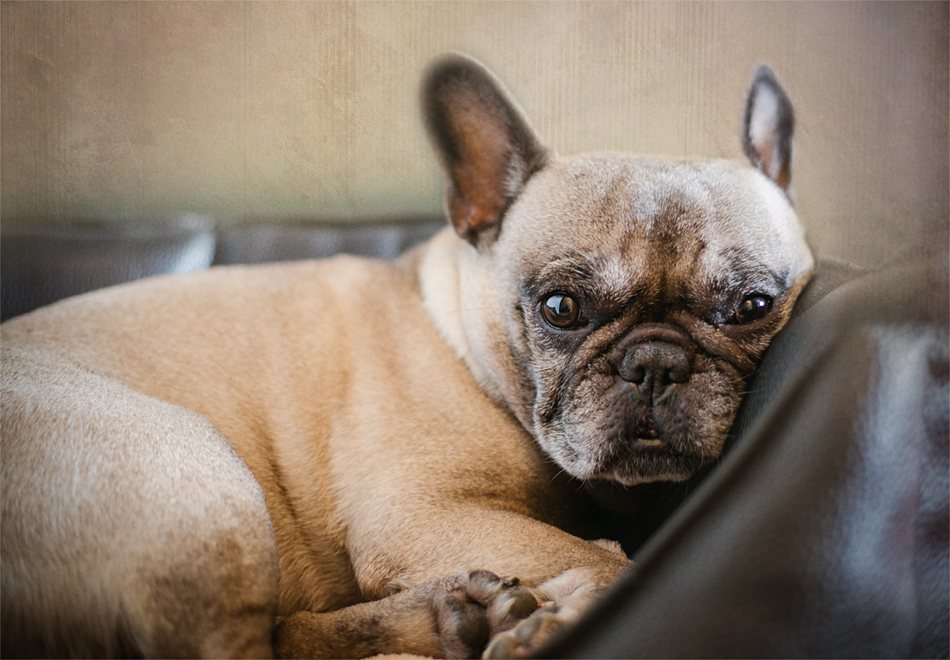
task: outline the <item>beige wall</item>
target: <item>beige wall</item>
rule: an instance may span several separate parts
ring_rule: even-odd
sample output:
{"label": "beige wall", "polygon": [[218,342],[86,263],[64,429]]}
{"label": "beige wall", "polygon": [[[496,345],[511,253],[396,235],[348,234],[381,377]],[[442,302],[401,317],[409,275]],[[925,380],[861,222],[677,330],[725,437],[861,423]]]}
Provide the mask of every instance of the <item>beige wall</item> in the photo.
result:
{"label": "beige wall", "polygon": [[948,191],[948,2],[517,2],[2,2],[0,93],[0,208],[3,229],[75,219],[154,220],[196,211],[226,222],[248,217],[362,219],[439,211],[441,183],[418,119],[416,95],[420,73],[433,55],[457,49],[480,57],[508,83],[548,142],[562,153],[611,148],[678,155],[739,156],[738,125],[746,87],[756,63],[771,63],[796,105],[798,117],[794,185],[812,240],[821,251],[873,263],[904,243],[946,241]]}

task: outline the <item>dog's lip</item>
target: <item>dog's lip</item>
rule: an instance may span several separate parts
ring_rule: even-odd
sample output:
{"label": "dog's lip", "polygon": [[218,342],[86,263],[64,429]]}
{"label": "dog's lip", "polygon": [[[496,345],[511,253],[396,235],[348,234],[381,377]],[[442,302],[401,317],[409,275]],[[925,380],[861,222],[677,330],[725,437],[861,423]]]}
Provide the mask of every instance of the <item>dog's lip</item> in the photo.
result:
{"label": "dog's lip", "polygon": [[661,457],[665,455],[672,455],[677,453],[673,449],[669,443],[662,439],[651,437],[637,437],[632,442],[628,442],[626,451],[630,454],[645,457],[650,456]]}

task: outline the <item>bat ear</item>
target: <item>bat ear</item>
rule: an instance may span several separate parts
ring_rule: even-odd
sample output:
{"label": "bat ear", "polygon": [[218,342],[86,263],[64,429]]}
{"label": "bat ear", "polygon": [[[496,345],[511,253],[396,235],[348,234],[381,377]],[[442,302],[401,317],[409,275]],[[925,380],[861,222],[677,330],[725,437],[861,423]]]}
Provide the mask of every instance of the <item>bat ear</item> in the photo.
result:
{"label": "bat ear", "polygon": [[500,81],[480,63],[466,56],[450,55],[435,62],[428,71],[422,89],[424,118],[430,137],[447,177],[445,198],[447,214],[459,235],[474,245],[491,245],[497,236],[504,212],[519,193],[530,176],[548,162],[549,156],[519,107]]}
{"label": "bat ear", "polygon": [[780,187],[787,191],[791,181],[792,144],[794,129],[794,114],[791,102],[769,66],[762,65],[756,70],[746,103],[743,121],[742,142],[745,153],[753,164]]}

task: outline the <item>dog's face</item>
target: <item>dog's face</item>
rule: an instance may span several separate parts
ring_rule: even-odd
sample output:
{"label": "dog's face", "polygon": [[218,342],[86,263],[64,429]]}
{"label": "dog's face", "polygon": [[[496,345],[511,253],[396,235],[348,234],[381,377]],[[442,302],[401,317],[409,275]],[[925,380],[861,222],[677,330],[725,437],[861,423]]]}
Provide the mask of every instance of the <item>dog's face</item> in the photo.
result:
{"label": "dog's face", "polygon": [[777,330],[784,324],[809,262],[790,207],[781,191],[758,172],[724,163],[675,163],[609,156],[553,162],[534,176],[505,216],[506,225],[492,250],[497,287],[509,311],[505,321],[518,361],[531,376],[523,386],[533,389],[532,420],[534,434],[546,451],[572,475],[583,478],[604,478],[626,483],[683,479],[718,455],[735,414],[744,380]]}
{"label": "dog's face", "polygon": [[502,398],[550,456],[571,475],[583,479],[607,479],[625,484],[684,479],[718,456],[738,406],[745,379],[776,332],[783,326],[814,265],[786,192],[790,174],[791,106],[770,71],[759,70],[750,93],[744,125],[744,143],[755,168],[726,162],[680,162],[601,154],[556,160],[543,148],[502,86],[476,62],[454,57],[433,69],[425,96],[430,129],[449,175],[447,206],[451,221],[472,246],[460,263],[464,300],[476,311],[463,314],[469,363],[488,389]]}

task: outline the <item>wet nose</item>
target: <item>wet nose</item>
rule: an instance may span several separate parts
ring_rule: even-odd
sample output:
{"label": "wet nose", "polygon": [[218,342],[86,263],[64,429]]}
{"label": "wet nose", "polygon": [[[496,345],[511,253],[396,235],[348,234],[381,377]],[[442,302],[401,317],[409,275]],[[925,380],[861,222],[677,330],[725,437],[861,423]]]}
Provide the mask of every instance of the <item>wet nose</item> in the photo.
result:
{"label": "wet nose", "polygon": [[620,362],[618,369],[621,378],[634,386],[645,399],[654,399],[667,389],[672,383],[684,383],[689,380],[692,369],[691,359],[685,350],[677,345],[665,342],[649,342],[635,345],[628,350]]}

